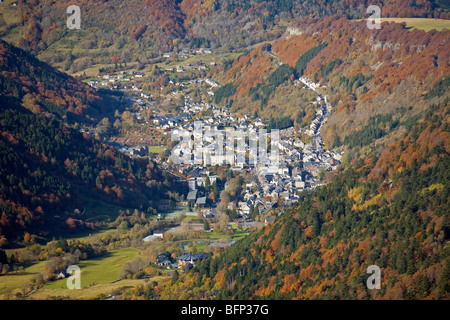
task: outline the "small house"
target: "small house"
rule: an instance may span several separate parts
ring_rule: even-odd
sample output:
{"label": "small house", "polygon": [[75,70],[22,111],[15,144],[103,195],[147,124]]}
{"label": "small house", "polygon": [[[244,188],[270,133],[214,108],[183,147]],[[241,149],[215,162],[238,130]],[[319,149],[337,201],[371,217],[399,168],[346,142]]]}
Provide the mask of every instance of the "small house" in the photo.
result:
{"label": "small house", "polygon": [[199,208],[204,208],[206,205],[206,197],[202,197],[198,198],[196,202],[196,206]]}
{"label": "small house", "polygon": [[201,252],[203,253],[193,254],[189,252],[187,253],[185,253],[178,257],[177,258],[179,267],[185,266],[185,265],[189,264],[193,265],[198,261],[207,258],[209,255],[207,253]]}
{"label": "small house", "polygon": [[58,274],[57,279],[63,279],[69,277],[70,275],[65,268],[64,270],[63,270]]}
{"label": "small house", "polygon": [[266,225],[271,222],[275,220],[275,218],[271,217],[265,218],[265,222],[264,220],[265,225]]}
{"label": "small house", "polygon": [[153,234],[155,237],[164,238],[164,230],[155,230],[153,233]]}
{"label": "small house", "polygon": [[197,198],[197,192],[199,191],[195,190],[193,190],[189,192],[187,196],[187,201],[191,203],[195,203],[195,202]]}

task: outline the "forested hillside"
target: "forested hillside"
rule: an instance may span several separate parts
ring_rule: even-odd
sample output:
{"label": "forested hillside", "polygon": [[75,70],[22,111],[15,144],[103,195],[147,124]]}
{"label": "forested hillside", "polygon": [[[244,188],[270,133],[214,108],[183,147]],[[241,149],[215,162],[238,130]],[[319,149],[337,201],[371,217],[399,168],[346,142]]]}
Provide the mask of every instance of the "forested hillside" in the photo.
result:
{"label": "forested hillside", "polygon": [[[450,299],[450,158],[450,64],[450,30],[417,30],[400,23],[384,22],[379,30],[366,27],[366,9],[370,4],[382,6],[382,17],[414,17],[450,19],[449,1],[435,0],[338,1],[330,0],[107,0],[81,0],[76,3],[81,9],[81,30],[68,30],[66,23],[69,0],[4,0],[0,7],[0,247],[7,249],[46,243],[53,238],[75,236],[108,226],[105,221],[116,221],[117,230],[134,238],[136,245],[155,226],[175,227],[177,219],[148,226],[162,199],[184,200],[174,190],[182,184],[172,180],[179,174],[196,179],[200,191],[213,189],[205,202],[218,204],[213,229],[205,217],[201,235],[233,232],[228,215],[236,219],[238,210],[230,209],[242,202],[239,192],[250,184],[244,178],[254,169],[246,168],[233,174],[232,168],[177,167],[165,160],[174,141],[167,142],[172,125],[163,121],[188,112],[183,119],[219,121],[222,127],[249,125],[240,116],[265,121],[266,129],[285,129],[298,146],[298,158],[286,163],[287,171],[303,171],[299,187],[286,197],[291,200],[299,194],[299,202],[286,208],[280,192],[274,191],[273,209],[263,214],[252,204],[251,217],[263,222],[265,217],[276,216],[275,220],[254,231],[235,225],[249,234],[226,249],[214,248],[214,254],[179,272],[153,268],[155,251],[145,264],[149,271],[143,274],[144,260],[129,270],[129,276],[146,277],[139,287],[117,289],[122,298],[201,299]],[[106,132],[113,127],[117,135],[106,141],[127,146],[149,139],[158,159],[131,158],[92,137],[94,125]],[[306,181],[302,157],[313,140],[317,168],[325,162],[322,149],[330,152],[341,165],[318,172],[318,179]],[[366,284],[370,264],[381,268],[381,289],[369,290]],[[133,88],[113,87],[107,79],[120,71]],[[323,116],[318,137],[307,130],[324,106],[330,112]],[[229,187],[221,192],[210,184],[208,175],[216,174]],[[78,80],[92,77],[104,82],[98,91]],[[79,243],[60,240],[55,246],[68,253]],[[176,234],[153,243],[165,244],[175,245]],[[51,270],[51,278],[63,270],[62,266]],[[207,176],[202,187],[198,179],[201,172]],[[187,203],[189,211],[203,202]],[[90,258],[104,252],[103,247],[95,252]],[[220,108],[212,108],[207,102],[215,102]],[[2,250],[2,261],[10,259]],[[315,85],[306,88],[301,80]],[[268,203],[272,196],[259,198]],[[168,250],[167,257],[177,257]]]}
{"label": "forested hillside", "polygon": [[[1,41],[0,46],[1,89],[0,97],[0,246],[17,241],[22,241],[25,234],[33,236],[36,241],[40,239],[86,228],[95,228],[95,219],[85,222],[86,217],[94,218],[95,210],[90,209],[90,214],[82,217],[83,208],[88,210],[86,199],[93,199],[123,208],[138,208],[150,214],[154,213],[149,201],[164,197],[167,191],[172,190],[170,179],[151,162],[146,159],[139,160],[130,158],[121,154],[114,148],[96,141],[88,133],[82,133],[68,125],[68,121],[93,117],[105,111],[102,107],[102,99],[95,90],[43,63],[24,51]],[[117,210],[109,212],[114,220]]]}
{"label": "forested hillside", "polygon": [[0,40],[0,93],[2,96],[13,97],[22,102],[25,107],[34,113],[40,113],[45,112],[53,114],[59,118],[72,123],[76,121],[89,123],[93,120],[105,115],[109,111],[107,108],[103,99],[94,89],[83,83],[67,75],[40,61],[29,53],[10,44],[4,41]]}
{"label": "forested hillside", "polygon": [[[255,113],[267,120],[289,116],[297,128],[308,127],[315,113],[313,102],[317,96],[293,81],[304,75],[321,86],[319,91],[327,97],[334,109],[321,132],[327,147],[363,147],[382,137],[399,134],[399,124],[403,122],[412,124],[433,102],[447,94],[450,70],[447,62],[450,56],[450,47],[446,45],[450,31],[434,31],[408,30],[404,25],[396,23],[383,23],[381,30],[369,30],[363,22],[349,21],[343,18],[333,17],[318,20],[314,19],[302,22],[270,45],[264,44],[235,60],[232,66],[218,79],[234,89],[221,96],[221,104],[231,104],[231,110],[240,114]],[[277,66],[275,60],[281,61],[283,65]],[[276,59],[268,53],[277,54]]]}
{"label": "forested hillside", "polygon": [[[449,204],[450,160],[449,156],[450,146],[449,107],[443,104],[428,111],[423,121],[378,155],[373,152],[360,159],[356,159],[333,182],[310,193],[301,194],[299,204],[283,213],[271,224],[237,243],[221,253],[198,264],[172,285],[165,283],[150,289],[163,298],[276,299],[448,299],[450,290],[450,223]],[[365,283],[369,276],[366,272],[368,265],[378,265],[381,270],[381,289],[369,290]]]}
{"label": "forested hillside", "polygon": [[40,59],[66,71],[75,73],[95,65],[112,63],[118,58],[121,63],[148,63],[151,59],[159,57],[165,52],[189,46],[202,38],[212,48],[228,51],[244,47],[267,40],[273,40],[283,33],[287,25],[296,19],[315,18],[338,15],[351,19],[367,18],[366,9],[370,4],[382,6],[382,17],[421,17],[449,19],[449,5],[444,1],[423,1],[419,4],[412,0],[367,1],[353,0],[344,2],[323,0],[319,1],[301,0],[277,1],[247,0],[171,0],[121,1],[117,0],[103,1],[88,0],[78,1],[76,5],[80,7],[82,24],[81,30],[67,30],[66,20],[69,16],[66,12],[67,7],[73,3],[67,0],[60,1],[40,0],[19,0],[17,6],[11,6],[13,1],[5,0],[0,14],[0,34],[4,39],[38,55]]}
{"label": "forested hillside", "polygon": [[[327,185],[301,194],[297,205],[282,212],[275,221],[216,255],[198,263],[193,269],[172,280],[129,291],[123,298],[158,297],[165,299],[410,299],[450,299],[450,263],[449,164],[450,140],[448,82],[450,71],[448,63],[450,52],[448,44],[449,31],[431,31],[409,30],[402,24],[386,23],[377,31],[367,29],[364,22],[351,22],[343,18],[332,17],[299,22],[295,28],[273,43],[259,46],[247,54],[241,55],[221,76],[222,87],[217,102],[230,105],[232,110],[242,114],[256,113],[269,121],[271,127],[283,127],[284,123],[304,128],[315,111],[313,100],[317,97],[314,93],[294,84],[294,80],[302,75],[322,84],[318,91],[327,96],[333,110],[322,131],[327,146],[345,151],[340,168],[337,172],[326,173]],[[381,268],[381,289],[371,290],[366,286],[367,269],[371,264]]]}
{"label": "forested hillside", "polygon": [[[93,221],[86,223],[81,215],[83,208],[90,210],[84,201],[85,197],[92,198],[125,207],[140,208],[150,214],[154,211],[149,205],[149,200],[156,200],[170,189],[170,185],[152,163],[147,160],[138,161],[119,154],[114,148],[95,141],[89,135],[80,133],[68,127],[57,118],[34,114],[22,107],[16,99],[2,97],[0,115],[0,153],[0,210],[2,215],[0,221],[0,234],[3,241],[7,240],[11,241],[22,240],[25,233],[35,235],[37,240],[42,237],[95,227]],[[119,212],[110,212],[112,219]]]}

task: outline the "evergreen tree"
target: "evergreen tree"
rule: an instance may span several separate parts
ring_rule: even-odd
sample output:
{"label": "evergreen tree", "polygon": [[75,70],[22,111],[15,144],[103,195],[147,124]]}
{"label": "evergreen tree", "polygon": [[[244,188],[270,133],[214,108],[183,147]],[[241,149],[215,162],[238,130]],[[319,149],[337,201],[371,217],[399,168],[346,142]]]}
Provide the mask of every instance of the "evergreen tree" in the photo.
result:
{"label": "evergreen tree", "polygon": [[[0,249],[0,264],[8,264],[8,259],[6,253],[3,249]],[[0,271],[1,273],[1,269]]]}
{"label": "evergreen tree", "polygon": [[172,276],[172,278],[171,283],[174,284],[178,281],[179,277],[179,274],[177,270],[175,270]]}
{"label": "evergreen tree", "polygon": [[206,220],[205,218],[203,223],[204,229],[205,231],[209,231],[210,229],[210,225],[207,219]]}
{"label": "evergreen tree", "polygon": [[209,190],[209,189],[211,185],[210,179],[208,175],[205,180],[205,190]]}

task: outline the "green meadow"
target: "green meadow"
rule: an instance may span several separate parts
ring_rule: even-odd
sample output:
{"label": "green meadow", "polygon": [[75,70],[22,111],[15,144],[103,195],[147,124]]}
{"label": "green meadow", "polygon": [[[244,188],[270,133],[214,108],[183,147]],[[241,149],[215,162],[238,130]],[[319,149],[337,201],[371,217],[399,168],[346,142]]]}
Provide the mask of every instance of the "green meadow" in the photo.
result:
{"label": "green meadow", "polygon": [[419,18],[381,18],[381,22],[387,22],[406,23],[406,27],[412,29],[418,29],[426,31],[431,31],[429,30],[435,29],[439,31],[446,29],[450,30],[450,20],[439,19]]}
{"label": "green meadow", "polygon": [[160,153],[165,151],[165,149],[161,147],[157,146],[148,146],[148,152],[151,153],[156,153],[160,154]]}
{"label": "green meadow", "polygon": [[[81,287],[85,288],[96,284],[109,283],[116,281],[120,279],[119,274],[124,264],[138,255],[138,250],[130,248],[111,251],[99,257],[81,261],[77,264],[81,271]],[[67,288],[67,280],[65,279],[55,280],[44,285],[44,289],[48,289]]]}
{"label": "green meadow", "polygon": [[42,261],[40,262],[24,266],[22,270],[18,270],[17,274],[9,273],[6,275],[0,275],[0,299],[4,298],[6,294],[10,293],[13,295],[17,292],[19,292],[28,285],[35,275],[44,271],[46,261]]}
{"label": "green meadow", "polygon": [[[120,279],[120,272],[124,264],[139,255],[138,249],[127,248],[111,251],[102,256],[86,260],[79,261],[76,265],[80,267],[81,290],[73,289],[71,290],[67,288],[67,279],[61,279],[45,283],[43,287],[27,296],[27,299],[47,299],[53,297],[62,297],[72,299],[92,299],[99,295],[111,292],[115,289],[121,287],[133,287],[144,282],[146,280],[138,279]],[[27,266],[18,271],[16,275],[11,273],[7,275],[0,276],[0,299],[10,298],[21,292],[37,274],[44,273],[46,261],[43,261]],[[157,278],[164,278],[163,275]]]}
{"label": "green meadow", "polygon": [[[450,20],[439,19],[425,18],[397,18],[381,18],[381,23],[385,22],[404,23],[406,24],[406,28],[411,30],[416,29],[422,30],[427,32],[434,29],[438,31],[441,31],[445,29],[450,30]],[[361,21],[361,19],[358,19],[354,21]]]}

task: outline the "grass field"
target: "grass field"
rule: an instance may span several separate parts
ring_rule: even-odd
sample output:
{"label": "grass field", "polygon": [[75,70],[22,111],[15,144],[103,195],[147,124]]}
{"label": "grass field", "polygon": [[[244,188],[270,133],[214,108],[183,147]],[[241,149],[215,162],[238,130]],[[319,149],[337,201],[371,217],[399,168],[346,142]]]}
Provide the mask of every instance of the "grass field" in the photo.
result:
{"label": "grass field", "polygon": [[437,19],[419,18],[381,18],[382,23],[385,22],[393,22],[400,23],[405,22],[407,27],[411,29],[418,29],[426,31],[431,31],[429,30],[435,29],[439,31],[446,29],[450,30],[450,20]]}
{"label": "grass field", "polygon": [[81,231],[72,235],[72,236],[67,237],[67,240],[76,240],[89,243],[90,242],[95,241],[103,236],[105,236],[109,234],[117,233],[118,232],[117,228],[112,228],[108,229],[92,230],[87,230]]}
{"label": "grass field", "polygon": [[[59,288],[51,289],[43,288],[38,291],[30,296],[29,299],[34,300],[43,300],[48,299],[54,297],[64,297],[64,299],[73,300],[88,300],[97,298],[100,294],[109,294],[114,290],[120,288],[132,288],[141,284],[143,284],[147,281],[143,279],[125,279],[112,283],[104,283],[98,284],[78,290],[70,290],[66,288]],[[168,276],[155,276],[149,281],[160,281],[164,279],[168,278]]]}
{"label": "grass field", "polygon": [[[84,288],[97,284],[103,284],[112,282],[120,279],[119,273],[125,263],[138,255],[138,251],[135,249],[129,248],[109,252],[105,255],[91,259],[81,261],[77,264],[81,270],[81,287]],[[44,287],[44,289],[59,289],[57,288],[67,289],[66,283],[67,279],[62,279],[47,283]]]}
{"label": "grass field", "polygon": [[151,153],[158,153],[158,154],[165,151],[165,149],[161,147],[157,146],[148,146],[148,152]]}
{"label": "grass field", "polygon": [[[406,29],[417,29],[426,31],[426,32],[436,28],[437,31],[441,31],[445,29],[450,30],[450,20],[439,19],[421,18],[381,18],[381,23],[385,22],[406,23]],[[360,20],[354,20],[359,22]]]}
{"label": "grass field", "polygon": [[0,299],[4,298],[4,295],[9,291],[13,296],[17,292],[21,291],[22,287],[27,285],[36,273],[37,274],[43,272],[46,262],[42,261],[37,263],[24,267],[23,271],[19,271],[17,275],[10,274],[6,275],[0,276]]}
{"label": "grass field", "polygon": [[232,240],[236,241],[248,235],[248,228],[244,228],[243,230],[238,230],[236,225],[232,223],[231,227],[233,231],[233,235],[224,235],[224,234],[220,232],[212,231],[207,233],[208,237],[212,240],[215,239],[221,239]]}
{"label": "grass field", "polygon": [[[143,280],[120,280],[119,273],[125,263],[138,255],[138,250],[130,248],[110,251],[105,255],[87,260],[82,260],[77,264],[81,270],[81,290],[69,290],[67,287],[67,279],[62,279],[46,283],[45,286],[29,296],[30,299],[45,299],[54,296],[66,296],[72,299],[86,299],[91,298],[101,293],[109,292],[116,288],[124,286],[134,286],[145,281]],[[33,276],[39,273],[43,273],[47,261],[42,261],[26,267],[16,275],[10,274],[0,277],[0,300],[9,291],[13,296],[16,292],[20,292],[22,288],[29,283]]]}
{"label": "grass field", "polygon": [[[79,261],[77,264],[81,271],[81,289],[77,290],[71,290],[67,288],[67,279],[62,279],[46,283],[43,287],[27,296],[26,299],[50,299],[59,298],[72,300],[75,299],[95,299],[109,294],[119,288],[131,288],[149,281],[159,281],[167,278],[163,270],[163,275],[153,277],[149,279],[120,279],[120,272],[126,263],[139,255],[140,250],[132,248],[124,248],[126,249],[113,250],[102,256],[86,260]],[[0,277],[0,299],[15,297],[16,293],[23,292],[35,275],[43,274],[47,261],[42,261],[31,265],[26,265],[19,269],[16,275],[9,273],[8,275]],[[196,239],[188,241],[208,241],[208,243],[197,243],[195,248],[199,251],[205,251],[210,241],[225,242],[219,245],[225,245],[229,241],[236,241],[246,236],[249,230],[239,230],[235,224],[232,224],[234,235],[225,235],[219,232],[214,231],[205,233],[205,239]],[[79,234],[75,239],[88,241],[111,232],[116,232],[115,228],[88,235]],[[199,223],[201,228],[204,226]]]}

